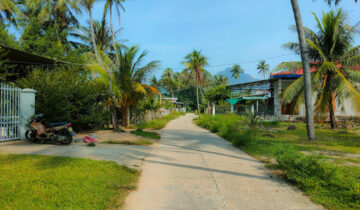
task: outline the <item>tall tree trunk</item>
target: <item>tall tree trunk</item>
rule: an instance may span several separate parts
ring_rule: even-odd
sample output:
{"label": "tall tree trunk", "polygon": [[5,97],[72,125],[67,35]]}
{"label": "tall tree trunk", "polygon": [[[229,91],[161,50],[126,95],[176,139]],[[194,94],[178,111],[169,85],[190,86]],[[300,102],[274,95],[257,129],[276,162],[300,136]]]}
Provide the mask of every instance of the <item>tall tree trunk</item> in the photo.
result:
{"label": "tall tree trunk", "polygon": [[125,127],[126,125],[127,127],[127,115],[128,115],[127,111],[128,111],[127,107],[122,107],[121,110],[121,125]]}
{"label": "tall tree trunk", "polygon": [[[116,46],[114,33],[112,19],[112,2],[111,0],[110,7],[110,22],[112,37],[113,44],[114,50],[116,57],[116,63],[120,62],[119,61],[119,58],[116,50]],[[116,130],[114,126],[114,129],[116,131],[120,130],[118,128],[118,127],[116,111],[115,105],[113,99],[112,88],[111,86],[110,88],[112,104],[112,108],[114,117],[113,120],[113,126],[117,125],[116,126]],[[111,68],[110,75],[110,85],[112,86],[112,78],[111,80],[112,74],[112,70]]]}
{"label": "tall tree trunk", "polygon": [[118,54],[116,50],[116,45],[114,32],[112,18],[112,7],[113,3],[111,0],[110,7],[110,25],[112,37],[113,46],[116,58],[116,63],[119,63],[119,58]]}
{"label": "tall tree trunk", "polygon": [[115,104],[114,102],[114,98],[112,90],[112,68],[110,69],[109,78],[110,93],[111,103],[112,123],[114,131],[118,132],[119,130],[118,121],[117,117]]}
{"label": "tall tree trunk", "polygon": [[88,5],[87,7],[89,14],[90,23],[91,35],[91,40],[94,50],[95,55],[98,63],[103,67],[104,67],[102,62],[99,56],[99,54],[98,49],[96,44],[94,28],[93,24],[92,13],[92,5]]}
{"label": "tall tree trunk", "polygon": [[331,96],[329,103],[329,108],[330,122],[331,128],[334,129],[337,127],[336,119],[335,114],[335,106],[336,106],[334,97],[334,93],[332,93]]}
{"label": "tall tree trunk", "polygon": [[196,96],[197,94],[197,104],[199,119],[200,117],[200,112],[199,97],[199,86],[197,83],[196,87],[197,91],[196,89],[197,93]]}
{"label": "tall tree trunk", "polygon": [[305,99],[306,115],[306,120],[307,132],[308,140],[311,141],[315,140],[315,136],[314,121],[313,117],[314,115],[312,99],[312,91],[311,78],[309,62],[308,53],[308,49],[306,41],[305,36],[302,20],[299,7],[297,0],[290,0],[291,2],[295,20],[299,39],[301,53],[301,57],[303,66],[304,76]]}
{"label": "tall tree trunk", "polygon": [[96,59],[100,66],[105,69],[108,73],[110,78],[109,83],[109,90],[111,99],[112,113],[112,120],[113,128],[115,131],[119,131],[117,120],[116,110],[113,98],[112,87],[112,67],[110,70],[105,67],[107,66],[104,66],[102,61],[100,58],[97,46],[96,44],[95,35],[93,23],[92,14],[92,5],[88,5],[87,7],[89,14],[90,23],[91,35],[91,41],[93,46]]}
{"label": "tall tree trunk", "polygon": [[128,128],[131,122],[130,121],[130,116],[131,118],[130,113],[131,115],[130,111],[130,107],[127,107],[127,126]]}

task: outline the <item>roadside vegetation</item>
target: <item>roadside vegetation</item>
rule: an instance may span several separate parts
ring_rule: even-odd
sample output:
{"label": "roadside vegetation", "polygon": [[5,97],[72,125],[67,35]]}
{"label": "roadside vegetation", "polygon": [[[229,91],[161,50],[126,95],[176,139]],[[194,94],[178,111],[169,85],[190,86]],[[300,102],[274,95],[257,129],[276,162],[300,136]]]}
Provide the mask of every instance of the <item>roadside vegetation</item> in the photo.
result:
{"label": "roadside vegetation", "polygon": [[143,131],[142,129],[138,129],[134,131],[131,131],[130,133],[135,135],[144,137],[146,138],[155,139],[157,140],[161,138],[160,134],[159,134],[155,132]]}
{"label": "roadside vegetation", "polygon": [[139,176],[139,172],[124,166],[120,166],[113,162],[71,158],[63,157],[55,157],[35,155],[0,155],[0,187],[1,191],[0,202],[1,209],[24,209],[24,207],[31,209],[97,209],[119,208],[122,205],[127,194],[135,188],[137,180]]}
{"label": "roadside vegetation", "polygon": [[[240,116],[228,114],[229,115],[218,115],[214,116],[202,115],[201,118],[196,120],[196,124],[209,130],[228,140],[234,145],[253,156],[267,163],[270,168],[281,171],[285,179],[296,185],[310,196],[312,200],[330,209],[356,209],[360,208],[360,164],[357,163],[360,159],[360,136],[359,129],[341,129],[331,130],[327,124],[316,124],[317,141],[311,142],[307,141],[306,129],[306,125],[302,123],[268,122],[256,122],[252,121],[253,116]],[[288,130],[289,126],[296,126],[296,130]]]}
{"label": "roadside vegetation", "polygon": [[143,129],[149,129],[158,130],[163,128],[172,120],[177,118],[182,115],[186,115],[185,114],[184,112],[178,112],[174,111],[174,112],[170,114],[163,117],[159,117],[153,120],[148,121],[138,124],[140,125],[133,126],[134,128]]}

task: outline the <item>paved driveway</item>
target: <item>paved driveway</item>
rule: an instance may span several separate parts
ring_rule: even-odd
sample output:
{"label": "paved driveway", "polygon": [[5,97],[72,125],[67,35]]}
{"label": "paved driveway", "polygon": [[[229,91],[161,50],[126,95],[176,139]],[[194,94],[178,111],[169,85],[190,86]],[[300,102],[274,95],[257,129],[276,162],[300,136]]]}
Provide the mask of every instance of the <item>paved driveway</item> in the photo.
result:
{"label": "paved driveway", "polygon": [[160,143],[154,146],[153,152],[145,160],[142,174],[137,191],[131,193],[127,199],[124,209],[133,210],[141,210],[162,209],[166,210],[181,209],[202,209],[207,210],[216,209],[322,209],[313,203],[300,191],[281,180],[273,177],[268,174],[262,163],[254,159],[218,136],[198,127],[192,123],[193,115],[188,114],[169,123],[167,127],[162,130],[162,139]]}
{"label": "paved driveway", "polygon": [[143,164],[143,159],[149,155],[153,147],[149,146],[119,145],[113,144],[99,144],[95,147],[88,147],[83,143],[73,143],[70,145],[65,146],[61,145],[43,144],[37,144],[29,143],[25,141],[21,141],[15,142],[0,143],[0,153],[29,154],[38,154],[56,156],[62,156],[82,158],[86,158],[100,160],[104,160],[113,161],[121,165],[125,165],[132,168],[138,168]]}

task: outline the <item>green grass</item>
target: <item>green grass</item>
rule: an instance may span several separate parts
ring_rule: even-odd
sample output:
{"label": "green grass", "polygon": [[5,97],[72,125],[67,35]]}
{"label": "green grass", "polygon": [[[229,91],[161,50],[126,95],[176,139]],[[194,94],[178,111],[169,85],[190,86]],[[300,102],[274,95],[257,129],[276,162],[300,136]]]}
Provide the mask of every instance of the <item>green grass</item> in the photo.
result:
{"label": "green grass", "polygon": [[186,113],[179,112],[175,112],[173,113],[168,115],[164,117],[157,118],[153,120],[148,121],[135,126],[132,128],[149,129],[158,130],[164,128],[167,124],[169,122],[174,119],[178,118],[180,116],[185,114]]}
{"label": "green grass", "polygon": [[[196,120],[197,124],[221,136],[254,157],[264,160],[267,157],[276,159],[279,163],[276,167],[285,173],[285,178],[290,182],[296,185],[310,196],[312,200],[330,209],[360,209],[360,167],[356,166],[359,160],[353,157],[348,158],[347,155],[360,152],[360,136],[356,134],[354,129],[338,129],[334,130],[328,129],[326,124],[317,124],[316,129],[316,134],[317,140],[313,142],[307,142],[306,127],[304,123],[266,122],[260,123],[256,129],[252,129],[248,128],[248,118],[234,115],[222,115],[212,116],[202,115],[200,119]],[[296,125],[297,130],[287,130],[288,125]],[[303,155],[304,151],[309,155]]]}
{"label": "green grass", "polygon": [[130,190],[134,189],[139,175],[138,171],[107,161],[100,161],[62,157],[57,157],[33,155],[0,155],[0,209],[98,209],[117,208],[121,206],[126,196]]}
{"label": "green grass", "polygon": [[125,141],[109,140],[102,143],[111,144],[116,144],[133,145],[141,145],[145,146],[152,145],[153,143],[153,142],[147,139],[139,139],[141,140],[133,141]]}
{"label": "green grass", "polygon": [[134,131],[129,132],[132,134],[143,137],[148,138],[155,139],[159,139],[161,138],[160,134],[156,133],[157,132],[152,132],[144,131],[140,129],[138,129]]}

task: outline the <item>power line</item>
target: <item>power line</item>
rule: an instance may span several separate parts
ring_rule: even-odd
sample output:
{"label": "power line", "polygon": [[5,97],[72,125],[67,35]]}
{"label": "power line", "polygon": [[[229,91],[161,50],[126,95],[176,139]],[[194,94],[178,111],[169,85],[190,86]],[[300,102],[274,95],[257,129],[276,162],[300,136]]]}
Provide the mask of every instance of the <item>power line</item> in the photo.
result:
{"label": "power line", "polygon": [[[98,65],[88,64],[82,64],[69,62],[63,61],[59,61],[59,63],[49,64],[48,62],[47,64],[41,63],[32,62],[16,61],[0,60],[0,61],[5,63],[20,64],[39,65],[56,66],[63,65],[67,65],[86,66],[96,66]],[[231,66],[235,64],[244,64],[258,62],[262,60],[270,60],[280,58],[286,56],[291,55],[291,53],[281,55],[272,57],[258,59],[246,61],[237,62],[237,63],[226,64],[212,65],[207,66],[206,68],[215,68],[220,67]],[[179,67],[175,67],[172,69],[184,69],[184,67],[183,67],[177,66]]]}
{"label": "power line", "polygon": [[[262,60],[270,60],[279,58],[284,57],[290,55],[292,55],[292,53],[289,53],[285,54],[277,56],[265,58],[258,59],[246,61],[236,62],[238,63],[224,64],[214,65],[206,66],[206,68],[215,68],[220,67],[231,66],[237,64],[246,64],[251,63],[258,62]],[[184,67],[180,67],[181,66],[177,67],[172,68],[174,69],[184,69]]]}

